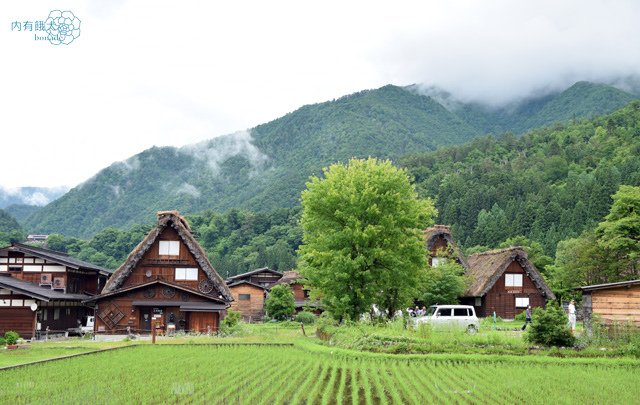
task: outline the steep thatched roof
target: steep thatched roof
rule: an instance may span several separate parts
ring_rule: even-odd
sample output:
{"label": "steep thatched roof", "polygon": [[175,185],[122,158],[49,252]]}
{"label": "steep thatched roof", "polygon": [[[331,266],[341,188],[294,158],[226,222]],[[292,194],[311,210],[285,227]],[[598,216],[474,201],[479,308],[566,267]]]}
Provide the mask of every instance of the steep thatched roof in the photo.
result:
{"label": "steep thatched roof", "polygon": [[467,259],[462,252],[458,246],[453,238],[450,227],[446,225],[435,225],[431,227],[424,230],[424,235],[428,250],[431,251],[438,237],[442,237],[446,240],[452,251],[455,256],[466,270],[469,267]]}
{"label": "steep thatched roof", "polygon": [[157,213],[158,222],[156,228],[150,231],[147,235],[136,247],[129,255],[125,262],[116,270],[106,284],[102,292],[104,294],[117,290],[128,277],[144,255],[151,247],[164,230],[169,226],[175,230],[210,280],[226,301],[233,301],[232,295],[224,281],[210,263],[205,252],[192,235],[191,230],[186,220],[176,211],[161,211]]}
{"label": "steep thatched roof", "polygon": [[513,261],[517,261],[538,288],[547,299],[555,299],[554,295],[545,282],[542,276],[528,258],[526,251],[521,247],[511,247],[503,249],[489,251],[471,255],[468,260],[469,266],[467,273],[473,279],[472,283],[464,294],[465,297],[480,297],[486,294],[493,286]]}

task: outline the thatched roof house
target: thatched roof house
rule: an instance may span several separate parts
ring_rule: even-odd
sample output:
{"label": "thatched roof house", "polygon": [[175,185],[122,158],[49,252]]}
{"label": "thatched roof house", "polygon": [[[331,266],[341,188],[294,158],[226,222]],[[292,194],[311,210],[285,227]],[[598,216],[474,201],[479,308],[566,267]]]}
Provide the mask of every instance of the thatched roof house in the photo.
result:
{"label": "thatched roof house", "polygon": [[222,296],[229,301],[233,300],[231,294],[224,281],[210,263],[206,254],[202,248],[192,235],[190,226],[184,217],[183,217],[176,211],[161,211],[157,213],[158,220],[156,228],[150,231],[147,235],[136,247],[129,255],[125,262],[114,272],[103,289],[103,293],[109,293],[120,287],[140,261],[153,245],[166,228],[170,227],[177,232],[185,245],[206,274],[211,282],[219,291]]}
{"label": "thatched roof house", "polygon": [[162,211],[157,213],[157,227],[151,230],[129,255],[125,262],[115,271],[100,295],[90,298],[87,302],[96,304],[96,332],[122,333],[128,329],[142,333],[147,333],[159,325],[169,333],[176,330],[199,332],[214,332],[233,298],[229,288],[210,263],[205,252],[195,239],[187,222],[177,211]]}
{"label": "thatched roof house", "polygon": [[466,258],[458,246],[453,237],[450,226],[445,225],[435,225],[424,230],[424,236],[428,252],[430,253],[429,264],[434,266],[433,258],[442,253],[443,252],[451,256],[455,259],[466,269],[468,268],[468,263]]}
{"label": "thatched roof house", "polygon": [[521,247],[512,247],[475,254],[468,258],[468,268],[466,273],[472,280],[464,295],[463,302],[476,307],[476,312],[483,316],[489,316],[495,311],[497,315],[507,319],[511,319],[528,306],[544,306],[547,300],[554,300],[555,296],[546,283],[543,277],[530,260],[525,250]]}

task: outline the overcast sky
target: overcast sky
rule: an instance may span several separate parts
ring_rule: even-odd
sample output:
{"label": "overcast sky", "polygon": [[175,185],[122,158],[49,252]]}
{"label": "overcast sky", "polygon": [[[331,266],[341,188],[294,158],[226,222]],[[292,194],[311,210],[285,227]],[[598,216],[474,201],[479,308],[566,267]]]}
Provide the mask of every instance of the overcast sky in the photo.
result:
{"label": "overcast sky", "polygon": [[[0,2],[0,48],[3,57],[0,78],[0,130],[3,154],[0,158],[0,187],[77,185],[114,161],[123,160],[152,146],[180,146],[251,127],[276,118],[307,104],[326,101],[352,92],[391,84],[402,85],[421,83],[443,87],[462,99],[504,103],[536,92],[563,87],[579,80],[603,80],[640,74],[640,1],[479,1],[254,1],[55,1],[8,1]],[[81,20],[80,35],[71,44],[56,46],[34,39],[35,32],[19,31],[11,23],[44,20],[52,9],[70,10]]]}

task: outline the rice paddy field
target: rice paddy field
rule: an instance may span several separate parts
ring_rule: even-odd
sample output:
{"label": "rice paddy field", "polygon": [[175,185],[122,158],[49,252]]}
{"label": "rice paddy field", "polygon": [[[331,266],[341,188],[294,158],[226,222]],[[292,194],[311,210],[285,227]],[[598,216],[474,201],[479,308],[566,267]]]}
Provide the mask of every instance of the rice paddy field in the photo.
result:
{"label": "rice paddy field", "polygon": [[355,352],[308,343],[281,346],[241,344],[193,345],[141,345],[0,371],[0,403],[130,403],[293,404],[358,404],[495,403],[640,403],[639,362],[631,359],[585,359],[523,358],[515,356],[457,355],[393,355]]}

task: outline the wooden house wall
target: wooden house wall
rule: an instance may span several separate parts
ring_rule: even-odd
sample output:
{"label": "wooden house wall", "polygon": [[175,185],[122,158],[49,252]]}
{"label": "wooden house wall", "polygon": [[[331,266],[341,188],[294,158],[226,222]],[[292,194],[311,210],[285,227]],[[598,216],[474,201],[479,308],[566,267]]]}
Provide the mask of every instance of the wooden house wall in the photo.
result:
{"label": "wooden house wall", "polygon": [[[192,289],[197,289],[200,281],[208,278],[178,234],[173,228],[167,227],[143,256],[131,273],[119,288],[124,288],[145,283],[157,279],[161,279],[171,281]],[[159,255],[159,242],[162,241],[180,241],[179,256]],[[193,268],[198,268],[198,280],[194,281],[175,280],[175,269],[178,267]]]}
{"label": "wooden house wall", "polygon": [[[261,321],[264,315],[264,290],[255,286],[246,284],[241,284],[236,286],[230,287],[231,292],[234,299],[231,304],[231,309],[241,312],[244,321],[249,322]],[[239,298],[240,294],[247,294],[250,296],[250,300],[240,300]]]}
{"label": "wooden house wall", "polygon": [[[45,332],[48,326],[51,333],[58,333],[66,331],[70,328],[76,328],[78,325],[78,321],[82,321],[85,316],[94,314],[92,310],[78,302],[50,302],[48,303],[39,303],[40,307],[38,311],[39,316],[38,320],[41,326],[40,331]],[[58,310],[59,318],[55,320],[55,312]]]}
{"label": "wooden house wall", "polygon": [[8,293],[8,290],[2,290],[3,294],[0,295],[0,335],[4,335],[6,331],[14,331],[24,338],[31,338],[34,332],[36,315],[30,308],[30,304],[36,302],[32,298],[24,295],[13,293]]}
{"label": "wooden house wall", "polygon": [[[493,311],[499,316],[505,319],[513,319],[516,315],[525,310],[525,308],[516,308],[515,303],[516,297],[529,297],[529,304],[532,308],[537,307],[544,307],[546,300],[542,294],[537,288],[532,280],[527,275],[522,267],[517,261],[513,261],[492,287],[482,299],[482,305],[477,315],[483,317],[492,315]],[[505,287],[505,273],[523,274],[523,287]]]}
{"label": "wooden house wall", "polygon": [[[186,328],[190,330],[196,328],[189,324],[191,318],[195,312],[184,312],[180,311],[180,305],[195,302],[203,302],[210,303],[211,301],[203,297],[183,291],[173,289],[175,295],[167,294],[166,286],[160,285],[155,285],[98,300],[95,311],[96,317],[96,323],[95,330],[100,333],[125,333],[128,325],[133,332],[149,333],[149,329],[143,325],[142,314],[146,311],[151,311],[153,307],[143,306],[134,306],[132,301],[168,301],[176,304],[172,305],[158,306],[164,310],[159,320],[161,324],[166,325],[170,313],[175,314],[175,323],[178,324],[180,320],[185,320]],[[111,328],[99,315],[107,308],[114,308],[124,316]],[[218,329],[218,315],[211,312],[206,312],[211,315],[195,315],[194,319],[203,320],[208,317],[213,328]]]}
{"label": "wooden house wall", "polygon": [[[616,288],[612,288],[599,290],[595,290],[590,293],[590,306],[592,307],[587,309],[586,313],[592,313],[598,315],[601,320],[606,323],[623,322],[633,322],[636,326],[640,327],[640,284],[628,287],[624,286]],[[582,302],[588,302],[586,299]]]}

